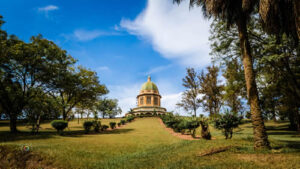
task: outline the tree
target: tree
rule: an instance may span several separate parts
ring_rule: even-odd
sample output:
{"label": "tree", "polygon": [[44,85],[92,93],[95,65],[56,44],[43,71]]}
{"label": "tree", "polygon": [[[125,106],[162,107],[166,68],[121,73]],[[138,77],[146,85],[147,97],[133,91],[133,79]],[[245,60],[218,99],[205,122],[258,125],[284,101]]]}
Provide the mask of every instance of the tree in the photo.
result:
{"label": "tree", "polygon": [[0,49],[0,103],[5,113],[9,116],[10,122],[10,129],[13,133],[17,132],[16,124],[18,116],[22,113],[24,107],[30,103],[31,99],[35,98],[39,93],[37,89],[43,90],[47,92],[48,88],[48,83],[53,80],[53,74],[63,68],[73,63],[73,59],[69,56],[52,42],[42,38],[42,36],[32,37],[30,43],[26,43],[18,39],[14,36],[7,37],[7,35],[4,31],[0,31],[1,34]]}
{"label": "tree", "polygon": [[297,45],[300,37],[300,19],[299,21],[300,13],[300,2],[297,0],[289,1],[291,0],[260,0],[259,7],[259,13],[262,19],[263,26],[264,30],[271,34],[276,34],[274,35],[280,36],[284,34],[289,35],[291,35],[294,39]]}
{"label": "tree", "polygon": [[226,68],[223,73],[223,77],[226,79],[226,83],[224,87],[225,92],[223,96],[223,100],[225,101],[226,105],[230,107],[232,112],[237,113],[241,113],[243,109],[242,102],[242,98],[245,98],[245,83],[243,73],[243,71],[239,62],[237,58],[235,58],[230,61],[226,63]]}
{"label": "tree", "polygon": [[121,114],[122,111],[120,107],[118,107],[118,100],[116,99],[111,99],[105,98],[103,99],[98,101],[96,105],[96,110],[100,111],[102,114],[102,118],[105,118],[105,116],[109,116],[109,118],[112,118],[119,114]]}
{"label": "tree", "polygon": [[78,67],[77,70],[70,68],[63,73],[63,75],[58,78],[54,85],[56,89],[52,92],[52,96],[56,98],[58,97],[61,99],[58,99],[60,102],[63,118],[65,121],[69,115],[73,108],[80,103],[85,104],[86,108],[90,108],[97,98],[109,92],[108,91],[105,86],[100,84],[96,72],[91,71],[86,69],[82,67]]}
{"label": "tree", "polygon": [[200,106],[200,102],[199,93],[200,88],[199,84],[199,80],[197,77],[197,72],[192,68],[187,68],[187,74],[183,80],[183,85],[186,89],[187,90],[183,92],[181,102],[176,104],[178,105],[177,106],[184,108],[184,110],[193,112],[193,116],[196,117],[197,115],[197,110]]}
{"label": "tree", "polygon": [[[234,1],[229,1],[223,0],[219,1],[201,0],[190,0],[190,6],[196,5],[201,7],[205,16],[218,18],[227,23],[228,26],[235,25],[237,26],[238,30],[244,70],[248,99],[250,104],[251,114],[254,136],[254,149],[269,148],[270,146],[263,119],[259,103],[258,93],[255,79],[255,75],[253,69],[253,59],[251,51],[251,47],[249,42],[247,28],[248,21],[252,12],[257,1],[242,0]],[[175,2],[179,3],[183,0],[174,0]]]}
{"label": "tree", "polygon": [[[300,89],[299,82],[300,84],[300,78],[299,74],[300,68],[297,63],[299,63],[300,59],[299,54],[300,46],[294,46],[294,40],[285,35],[282,35],[280,41],[273,35],[266,34],[263,29],[258,16],[253,16],[249,21],[248,28],[249,40],[255,50],[251,51],[254,53],[254,70],[256,73],[256,79],[258,86],[258,91],[260,98],[260,104],[262,108],[262,112],[265,118],[271,118],[275,120],[276,116],[280,116],[281,119],[288,118],[290,122],[290,128],[296,130],[297,128],[300,132],[299,122],[300,112],[298,111],[300,107],[300,97],[299,93]],[[220,65],[225,67],[223,71],[229,70],[229,66],[236,62],[241,65],[241,54],[239,46],[239,39],[236,26],[233,25],[230,30],[226,31],[226,24],[220,20],[214,20],[211,26],[211,34],[210,38],[212,51],[211,53],[214,57],[214,62],[219,61]],[[243,77],[236,76],[234,83],[237,85],[245,83]],[[246,98],[242,86],[239,88],[242,89],[241,97]],[[235,75],[238,71],[235,70],[228,75]],[[227,87],[229,82],[227,78]]]}
{"label": "tree", "polygon": [[201,100],[202,106],[206,112],[207,111],[208,111],[210,116],[214,116],[218,114],[221,107],[222,95],[223,86],[219,84],[221,82],[217,80],[219,69],[216,67],[214,66],[210,67],[211,66],[207,67],[208,72],[205,75],[203,71],[202,72],[198,77],[200,84],[200,88],[199,92],[203,95]]}
{"label": "tree", "polygon": [[234,113],[231,113],[227,110],[225,114],[221,115],[219,118],[215,119],[215,128],[216,128],[223,131],[224,134],[226,139],[232,139],[233,129],[238,127],[239,124],[241,124],[241,118],[237,117],[238,116]]}

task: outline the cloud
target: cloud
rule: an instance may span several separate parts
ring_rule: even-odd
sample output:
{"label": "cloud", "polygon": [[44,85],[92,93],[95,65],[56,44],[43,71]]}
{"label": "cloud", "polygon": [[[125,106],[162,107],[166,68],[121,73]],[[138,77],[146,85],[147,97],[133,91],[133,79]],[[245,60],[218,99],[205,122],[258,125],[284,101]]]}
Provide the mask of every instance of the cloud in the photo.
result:
{"label": "cloud", "polygon": [[47,6],[38,8],[38,11],[45,12],[47,12],[57,10],[59,9],[59,7],[54,5],[49,5]]}
{"label": "cloud", "polygon": [[161,105],[164,107],[169,111],[174,111],[174,113],[177,109],[176,104],[180,101],[182,92],[178,92],[180,93],[176,93],[165,95],[163,96],[161,100]]}
{"label": "cloud", "polygon": [[59,7],[54,5],[49,5],[47,6],[38,8],[38,11],[45,14],[45,17],[49,19],[52,19],[50,18],[49,17],[49,13],[50,11],[54,11],[59,9]]}
{"label": "cloud", "polygon": [[150,42],[155,50],[162,54],[163,57],[176,60],[186,66],[205,66],[210,63],[208,36],[209,38],[209,22],[204,19],[200,8],[193,8],[189,11],[189,1],[184,1],[179,5],[173,4],[171,0],[148,0],[147,6],[134,20],[124,19],[121,20],[120,25],[123,29],[127,30],[130,34],[138,36]]}
{"label": "cloud", "polygon": [[73,35],[77,40],[82,41],[87,41],[95,39],[102,35],[106,34],[105,33],[98,30],[91,30],[77,29],[79,30],[75,30],[73,33]]}
{"label": "cloud", "polygon": [[83,41],[81,42],[90,41],[96,39],[100,37],[107,36],[118,36],[122,34],[120,32],[112,31],[111,32],[107,31],[97,30],[99,29],[91,30],[81,29],[77,29],[70,33],[66,33],[68,34],[63,33],[60,35],[64,37],[66,41],[70,40]]}
{"label": "cloud", "polygon": [[136,103],[136,97],[139,93],[140,88],[142,84],[138,84],[132,83],[134,84],[116,85],[109,85],[107,86],[110,92],[108,95],[109,99],[110,98],[118,99],[118,105],[121,107],[122,111],[122,116],[123,116],[131,109],[129,108],[133,108],[137,106]]}
{"label": "cloud", "polygon": [[106,71],[110,70],[109,67],[105,66],[99,66],[101,67],[97,67],[96,70],[97,71]]}
{"label": "cloud", "polygon": [[174,65],[168,64],[170,65],[162,66],[155,67],[149,70],[148,72],[144,73],[144,75],[151,75],[162,71],[168,69],[172,67]]}

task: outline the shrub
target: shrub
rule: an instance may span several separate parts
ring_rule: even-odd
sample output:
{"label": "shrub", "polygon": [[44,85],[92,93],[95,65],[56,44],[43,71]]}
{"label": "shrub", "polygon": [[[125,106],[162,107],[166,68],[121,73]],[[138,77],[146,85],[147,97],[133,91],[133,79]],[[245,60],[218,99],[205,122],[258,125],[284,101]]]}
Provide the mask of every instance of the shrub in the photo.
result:
{"label": "shrub", "polygon": [[226,139],[230,139],[232,138],[233,130],[234,128],[238,127],[238,126],[241,122],[241,118],[237,117],[237,115],[232,114],[227,111],[224,115],[222,115],[218,118],[214,120],[215,125],[215,129],[216,128],[223,131],[224,134]]}
{"label": "shrub", "polygon": [[110,122],[109,124],[111,129],[114,129],[116,126],[116,122]]}
{"label": "shrub", "polygon": [[88,134],[91,129],[94,123],[92,122],[94,121],[85,121],[83,124],[83,126],[85,130],[86,134],[87,132]]}
{"label": "shrub", "polygon": [[99,132],[101,128],[101,122],[97,120],[94,120],[93,123],[94,130],[95,132]]}
{"label": "shrub", "polygon": [[211,138],[211,133],[210,135],[208,120],[204,118],[203,117],[200,121],[201,129],[201,137],[205,139],[210,140]]}
{"label": "shrub", "polygon": [[67,126],[68,128],[68,122],[63,120],[54,120],[51,122],[51,126],[56,129],[58,133],[61,133]]}
{"label": "shrub", "polygon": [[121,126],[121,122],[119,122],[117,124],[119,128]]}
{"label": "shrub", "polygon": [[133,116],[128,116],[126,119],[127,122],[129,122],[133,121],[135,117]]}
{"label": "shrub", "polygon": [[125,120],[121,120],[120,122],[123,126],[126,122]]}
{"label": "shrub", "polygon": [[104,131],[108,129],[110,127],[107,125],[102,125],[101,128],[102,131]]}

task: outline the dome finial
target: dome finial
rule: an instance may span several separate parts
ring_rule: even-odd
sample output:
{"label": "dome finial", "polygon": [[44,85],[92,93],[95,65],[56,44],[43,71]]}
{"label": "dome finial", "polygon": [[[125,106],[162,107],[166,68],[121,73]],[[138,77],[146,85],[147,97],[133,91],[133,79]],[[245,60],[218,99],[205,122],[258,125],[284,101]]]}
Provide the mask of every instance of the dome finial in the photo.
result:
{"label": "dome finial", "polygon": [[151,80],[150,74],[148,77],[148,82],[152,81]]}

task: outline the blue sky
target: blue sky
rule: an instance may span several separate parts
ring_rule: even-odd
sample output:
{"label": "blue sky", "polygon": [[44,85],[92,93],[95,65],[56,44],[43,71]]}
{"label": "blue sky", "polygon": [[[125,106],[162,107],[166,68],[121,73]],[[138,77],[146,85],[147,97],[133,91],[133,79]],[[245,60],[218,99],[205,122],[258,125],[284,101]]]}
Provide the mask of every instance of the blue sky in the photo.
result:
{"label": "blue sky", "polygon": [[195,8],[190,10],[186,1],[180,6],[172,4],[172,0],[128,0],[126,1],[116,0],[15,0],[3,0],[0,4],[0,14],[3,16],[6,23],[2,28],[10,34],[14,34],[24,41],[28,41],[32,35],[42,34],[44,38],[54,41],[62,48],[68,51],[68,53],[78,60],[78,64],[82,65],[96,71],[100,77],[100,81],[106,85],[110,91],[108,97],[117,98],[124,114],[131,107],[135,106],[136,102],[135,98],[139,91],[140,87],[146,80],[148,75],[151,75],[152,79],[157,85],[163,98],[162,105],[171,111],[178,112],[175,105],[180,99],[180,94],[184,89],[181,84],[184,76],[186,67],[193,67],[199,70],[208,65],[210,62],[208,38],[209,34],[209,21],[203,19],[200,9]]}

